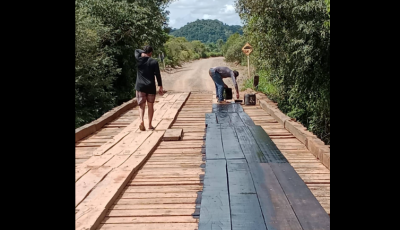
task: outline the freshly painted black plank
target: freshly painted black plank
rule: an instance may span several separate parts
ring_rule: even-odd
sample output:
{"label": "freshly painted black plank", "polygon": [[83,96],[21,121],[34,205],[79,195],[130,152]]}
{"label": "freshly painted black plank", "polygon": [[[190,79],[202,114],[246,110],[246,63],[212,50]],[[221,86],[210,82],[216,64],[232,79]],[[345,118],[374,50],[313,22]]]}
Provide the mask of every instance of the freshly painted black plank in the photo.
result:
{"label": "freshly painted black plank", "polygon": [[218,109],[218,104],[212,104],[212,113],[216,113]]}
{"label": "freshly painted black plank", "polygon": [[218,124],[222,124],[227,123],[228,125],[231,121],[229,116],[228,113],[218,112],[219,113],[215,113],[217,118],[217,122]]}
{"label": "freshly painted black plank", "polygon": [[212,113],[228,112],[228,105],[230,104],[213,104],[212,109]]}
{"label": "freshly painted black plank", "polygon": [[201,203],[200,210],[199,225],[198,230],[209,230],[213,229],[224,230],[231,230],[231,226],[230,207],[229,200],[227,179],[226,164],[226,160],[207,160],[206,165],[206,171],[205,176]]}
{"label": "freshly painted black plank", "polygon": [[255,124],[251,118],[244,112],[238,112],[238,114],[242,120],[245,125],[251,126],[255,125]]}
{"label": "freshly painted black plank", "polygon": [[303,230],[285,194],[273,172],[268,163],[248,163],[249,167],[257,194],[258,198],[264,218],[265,223],[268,229],[269,230],[280,230],[284,229],[299,230]]}
{"label": "freshly painted black plank", "polygon": [[227,110],[228,113],[234,113],[238,111],[236,111],[237,107],[236,109],[236,104],[234,103],[230,103],[229,105],[228,103]]}
{"label": "freshly painted black plank", "polygon": [[258,162],[265,163],[266,159],[264,155],[259,147],[252,134],[246,127],[235,127],[235,130],[243,153],[248,162]]}
{"label": "freshly painted black plank", "polygon": [[230,195],[231,220],[232,222],[232,230],[266,230],[266,228],[262,214],[259,204],[258,199],[256,194],[239,194],[237,195]]}
{"label": "freshly painted black plank", "polygon": [[226,159],[244,159],[245,157],[242,151],[235,131],[234,127],[221,127],[222,143],[222,144]]}
{"label": "freshly painted black plank", "polygon": [[240,105],[242,104],[236,103],[235,104],[236,110],[234,111],[239,112],[243,112],[244,111],[242,106]]}
{"label": "freshly painted black plank", "polygon": [[229,186],[229,191],[230,195],[235,194],[255,194],[256,192],[253,182],[251,174],[246,160],[244,159],[235,159],[233,160],[227,160],[227,166]]}
{"label": "freshly painted black plank", "polygon": [[217,124],[216,115],[215,113],[206,113],[205,116],[205,123],[206,127],[209,125],[213,125]]}
{"label": "freshly painted black plank", "polygon": [[233,127],[234,126],[245,126],[245,125],[242,120],[238,114],[239,113],[234,112],[236,113],[228,113],[229,117],[230,117],[230,121]]}
{"label": "freshly painted black plank", "polygon": [[267,163],[288,163],[287,159],[284,156],[272,141],[268,135],[262,128],[261,126],[247,126],[247,128],[252,132],[253,136],[264,155]]}
{"label": "freshly painted black plank", "polygon": [[304,182],[293,168],[289,163],[284,164],[274,163],[268,163],[271,167],[294,211],[301,225],[304,230],[319,229],[323,230],[330,229],[330,217],[326,212]]}
{"label": "freshly painted black plank", "polygon": [[261,230],[266,229],[264,221],[258,200],[249,168],[246,159],[236,159],[234,160],[227,160],[228,181],[229,189],[229,193],[231,212],[232,226],[232,230]]}
{"label": "freshly painted black plank", "polygon": [[221,129],[220,125],[216,124],[217,125],[209,125],[206,129],[206,159],[225,159],[224,151],[222,146]]}

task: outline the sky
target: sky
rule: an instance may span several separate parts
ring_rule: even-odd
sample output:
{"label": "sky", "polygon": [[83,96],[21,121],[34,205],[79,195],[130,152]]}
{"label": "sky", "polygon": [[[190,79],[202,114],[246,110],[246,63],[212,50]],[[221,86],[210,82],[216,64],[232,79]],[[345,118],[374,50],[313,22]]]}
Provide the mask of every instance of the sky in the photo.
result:
{"label": "sky", "polygon": [[235,11],[235,7],[234,0],[175,0],[166,10],[170,11],[169,18],[169,27],[178,29],[190,22],[196,21],[198,19],[217,19],[228,25],[238,25],[243,26],[240,19],[239,15]]}

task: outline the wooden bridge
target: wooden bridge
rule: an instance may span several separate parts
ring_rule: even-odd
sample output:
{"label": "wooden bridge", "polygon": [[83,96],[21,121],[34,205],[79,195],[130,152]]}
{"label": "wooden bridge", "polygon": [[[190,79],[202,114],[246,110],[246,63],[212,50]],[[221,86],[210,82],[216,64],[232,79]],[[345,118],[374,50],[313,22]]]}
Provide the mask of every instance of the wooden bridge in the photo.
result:
{"label": "wooden bridge", "polygon": [[[76,229],[100,229],[183,230],[240,229],[244,230],[281,229],[330,229],[330,207],[329,203],[330,171],[315,155],[315,149],[297,133],[281,123],[281,120],[264,106],[267,102],[263,100],[256,106],[242,106],[238,104],[215,105],[215,96],[210,92],[196,92],[186,93],[170,92],[156,100],[153,122],[154,131],[142,131],[138,129],[139,122],[138,109],[133,99],[130,105],[124,105],[95,122],[76,131]],[[174,141],[162,140],[167,129],[183,129],[182,140]]]}

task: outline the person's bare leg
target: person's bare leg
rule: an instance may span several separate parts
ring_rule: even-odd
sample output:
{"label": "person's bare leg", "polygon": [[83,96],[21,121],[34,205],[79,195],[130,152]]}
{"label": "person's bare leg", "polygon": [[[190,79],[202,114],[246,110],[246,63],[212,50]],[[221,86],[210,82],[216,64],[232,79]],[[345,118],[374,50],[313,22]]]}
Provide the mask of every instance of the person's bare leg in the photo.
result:
{"label": "person's bare leg", "polygon": [[139,105],[139,114],[141,122],[141,124],[145,125],[144,124],[144,119],[145,107],[145,103],[143,103]]}
{"label": "person's bare leg", "polygon": [[154,103],[151,103],[147,102],[148,108],[148,115],[149,125],[149,129],[152,129],[153,128],[152,124],[152,120],[154,111]]}

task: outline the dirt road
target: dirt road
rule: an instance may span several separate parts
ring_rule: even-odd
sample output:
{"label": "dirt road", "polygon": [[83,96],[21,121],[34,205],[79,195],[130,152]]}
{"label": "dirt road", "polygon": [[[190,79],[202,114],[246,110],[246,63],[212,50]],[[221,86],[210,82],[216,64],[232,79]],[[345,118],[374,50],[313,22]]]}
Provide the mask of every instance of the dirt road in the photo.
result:
{"label": "dirt road", "polygon": [[[170,72],[161,72],[164,90],[169,91],[187,92],[192,91],[209,91],[215,94],[215,87],[214,83],[210,77],[208,72],[210,67],[223,66],[227,66],[231,68],[230,64],[225,62],[223,57],[216,57],[212,58],[204,59],[194,61],[190,63],[185,63],[181,68],[175,69]],[[232,81],[228,78],[223,81],[230,87],[232,87]],[[241,75],[244,71],[239,71]]]}

